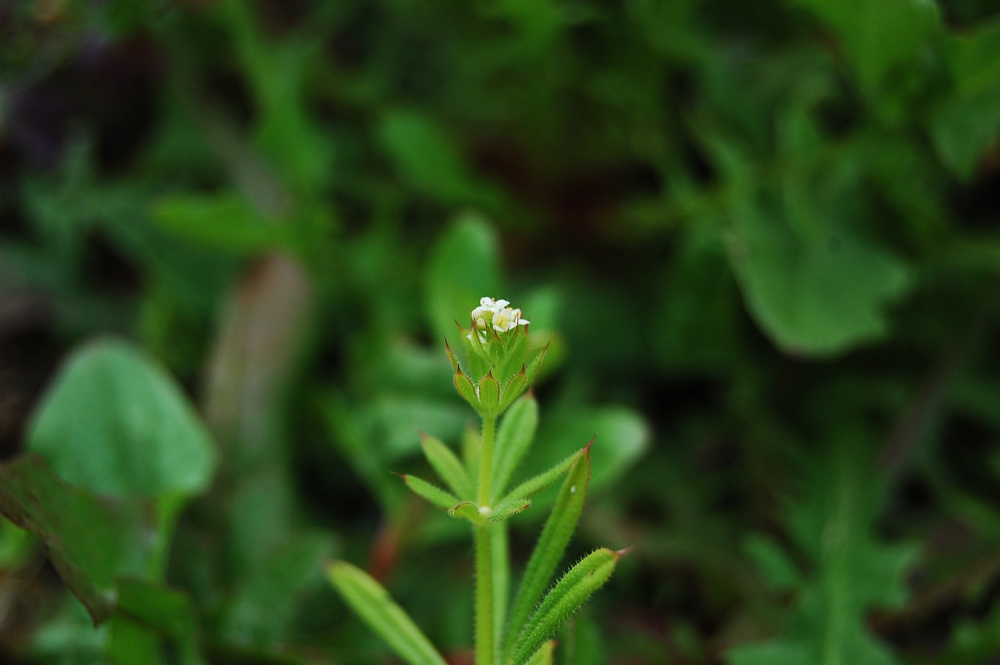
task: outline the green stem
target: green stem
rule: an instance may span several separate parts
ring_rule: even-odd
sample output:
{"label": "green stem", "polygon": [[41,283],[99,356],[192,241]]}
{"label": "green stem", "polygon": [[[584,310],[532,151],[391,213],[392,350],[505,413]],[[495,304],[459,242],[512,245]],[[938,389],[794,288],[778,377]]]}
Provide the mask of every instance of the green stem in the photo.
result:
{"label": "green stem", "polygon": [[[491,525],[488,524],[475,528],[476,557],[476,665],[493,665],[495,654],[494,607],[494,580]],[[480,507],[491,506],[492,498],[493,449],[494,444],[496,417],[483,417],[482,441],[480,453],[480,470],[478,488],[478,503]]]}
{"label": "green stem", "polygon": [[476,665],[493,665],[495,648],[493,606],[492,541],[490,525],[480,527],[476,527],[477,586],[476,599]]}
{"label": "green stem", "polygon": [[480,469],[477,500],[480,506],[489,506],[492,501],[492,482],[494,446],[496,418],[483,416],[483,423],[480,457]]}

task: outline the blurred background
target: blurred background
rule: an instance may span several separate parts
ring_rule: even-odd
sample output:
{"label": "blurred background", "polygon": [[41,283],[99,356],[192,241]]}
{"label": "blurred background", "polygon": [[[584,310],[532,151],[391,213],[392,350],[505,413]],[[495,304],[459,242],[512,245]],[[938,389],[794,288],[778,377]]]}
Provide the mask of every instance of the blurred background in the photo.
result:
{"label": "blurred background", "polygon": [[[551,345],[537,395],[542,419],[531,466],[541,468],[596,436],[592,486],[571,556],[602,546],[635,548],[559,642],[563,664],[974,665],[1000,663],[1000,164],[1000,13],[994,0],[438,0],[6,0],[0,3],[0,460],[0,510],[30,531],[0,520],[0,663],[330,663],[357,665],[395,662],[326,585],[321,563],[334,555],[364,566],[380,578],[454,664],[471,663],[471,549],[466,528],[408,495],[392,471],[430,475],[418,452],[420,430],[458,446],[472,413],[454,393],[442,343],[483,294],[513,301]],[[525,563],[551,495],[512,527],[515,571]],[[68,358],[96,358],[99,369],[66,370]]]}

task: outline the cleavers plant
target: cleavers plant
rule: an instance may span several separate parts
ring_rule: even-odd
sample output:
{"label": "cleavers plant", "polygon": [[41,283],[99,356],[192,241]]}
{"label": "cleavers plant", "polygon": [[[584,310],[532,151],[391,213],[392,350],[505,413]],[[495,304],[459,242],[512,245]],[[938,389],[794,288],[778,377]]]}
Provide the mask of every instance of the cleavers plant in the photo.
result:
{"label": "cleavers plant", "polygon": [[[422,436],[423,452],[448,489],[411,475],[401,476],[410,489],[454,518],[470,521],[476,545],[475,665],[551,665],[556,634],[597,588],[607,582],[623,552],[599,548],[571,567],[553,586],[550,582],[580,517],[590,476],[592,441],[548,470],[508,490],[515,472],[532,445],[538,418],[538,406],[531,393],[524,394],[536,378],[547,348],[532,347],[526,318],[506,301],[484,297],[472,312],[469,329],[459,326],[467,362],[461,363],[446,341],[446,351],[454,371],[454,383],[459,395],[475,409],[482,421],[481,434],[473,445],[464,446],[462,459],[436,437]],[[347,603],[403,660],[412,665],[446,665],[443,657],[379,583],[357,567],[342,561],[329,563],[328,577]],[[532,506],[530,497],[565,475],[565,479],[512,601],[508,602],[511,585],[506,520]]]}

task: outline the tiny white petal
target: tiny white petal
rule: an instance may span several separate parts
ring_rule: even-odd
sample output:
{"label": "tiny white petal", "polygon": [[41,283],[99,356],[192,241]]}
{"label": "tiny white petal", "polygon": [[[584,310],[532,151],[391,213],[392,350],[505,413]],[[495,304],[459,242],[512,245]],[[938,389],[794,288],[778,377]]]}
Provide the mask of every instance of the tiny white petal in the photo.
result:
{"label": "tiny white petal", "polygon": [[501,299],[495,302],[495,306],[497,309],[501,309],[505,308],[510,304],[509,301]]}

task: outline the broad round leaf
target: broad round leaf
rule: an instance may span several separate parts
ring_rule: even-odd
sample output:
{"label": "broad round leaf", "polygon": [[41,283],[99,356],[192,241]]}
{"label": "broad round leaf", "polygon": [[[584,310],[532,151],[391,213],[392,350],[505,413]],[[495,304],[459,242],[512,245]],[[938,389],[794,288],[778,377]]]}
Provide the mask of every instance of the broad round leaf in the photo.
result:
{"label": "broad round leaf", "polygon": [[64,366],[34,416],[28,443],[29,449],[43,455],[58,474],[72,484],[101,494],[124,495],[194,494],[207,489],[216,465],[216,453],[209,434],[171,376],[153,360],[132,345],[118,341],[104,340],[89,344],[75,352]]}

